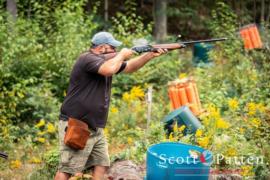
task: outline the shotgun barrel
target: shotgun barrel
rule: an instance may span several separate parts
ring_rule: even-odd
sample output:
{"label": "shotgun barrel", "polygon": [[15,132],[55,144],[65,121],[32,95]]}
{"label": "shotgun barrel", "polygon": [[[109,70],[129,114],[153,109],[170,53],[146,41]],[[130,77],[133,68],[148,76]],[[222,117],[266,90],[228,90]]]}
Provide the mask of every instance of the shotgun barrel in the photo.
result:
{"label": "shotgun barrel", "polygon": [[228,39],[229,38],[216,38],[212,39],[200,40],[189,41],[181,42],[179,43],[186,45],[198,43],[207,43],[220,41],[224,41]]}

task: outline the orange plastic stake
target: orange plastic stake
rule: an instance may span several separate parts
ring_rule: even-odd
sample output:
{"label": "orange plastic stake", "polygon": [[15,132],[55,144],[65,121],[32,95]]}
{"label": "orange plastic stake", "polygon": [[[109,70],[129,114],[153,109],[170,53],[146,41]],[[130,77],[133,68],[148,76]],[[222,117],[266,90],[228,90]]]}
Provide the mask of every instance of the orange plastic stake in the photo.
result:
{"label": "orange plastic stake", "polygon": [[257,44],[256,48],[262,48],[263,46],[260,36],[258,29],[256,25],[254,25],[254,29],[253,33],[254,33],[256,38]]}
{"label": "orange plastic stake", "polygon": [[171,85],[169,88],[169,94],[168,92],[170,100],[171,101],[172,109],[175,109],[176,106],[173,95],[173,88]]}
{"label": "orange plastic stake", "polygon": [[179,108],[181,105],[180,99],[178,97],[178,91],[175,85],[172,90],[173,94],[173,99],[175,103],[174,109]]}
{"label": "orange plastic stake", "polygon": [[190,108],[193,113],[196,114],[198,113],[196,101],[196,99],[193,87],[191,83],[190,82],[186,88],[185,88],[187,96],[188,101],[190,104]]}
{"label": "orange plastic stake", "polygon": [[250,41],[251,39],[252,49],[256,48],[258,44],[257,41],[256,34],[254,32],[254,26],[249,26],[247,29],[249,35]]}
{"label": "orange plastic stake", "polygon": [[248,30],[246,29],[248,28],[243,28],[240,32],[241,35],[243,39],[244,43],[245,50],[246,49],[252,49],[253,45],[252,45]]}
{"label": "orange plastic stake", "polygon": [[178,96],[180,97],[181,105],[184,106],[182,105],[187,105],[188,103],[187,95],[184,87],[179,87],[178,90]]}

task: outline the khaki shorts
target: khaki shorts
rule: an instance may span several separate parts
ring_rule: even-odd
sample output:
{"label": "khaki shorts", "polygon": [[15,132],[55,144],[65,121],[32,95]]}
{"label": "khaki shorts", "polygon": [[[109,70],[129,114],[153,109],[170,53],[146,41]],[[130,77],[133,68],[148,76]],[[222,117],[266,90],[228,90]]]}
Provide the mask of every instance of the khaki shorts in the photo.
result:
{"label": "khaki shorts", "polygon": [[108,145],[105,137],[102,128],[98,128],[97,131],[90,130],[91,134],[90,137],[87,142],[86,147],[82,150],[75,150],[65,145],[64,142],[65,129],[67,125],[67,121],[60,120],[59,123],[59,130],[60,152],[60,157],[58,170],[61,172],[65,172],[70,174],[74,174],[78,172],[82,172],[87,169],[94,166],[110,166],[110,163],[108,151]]}

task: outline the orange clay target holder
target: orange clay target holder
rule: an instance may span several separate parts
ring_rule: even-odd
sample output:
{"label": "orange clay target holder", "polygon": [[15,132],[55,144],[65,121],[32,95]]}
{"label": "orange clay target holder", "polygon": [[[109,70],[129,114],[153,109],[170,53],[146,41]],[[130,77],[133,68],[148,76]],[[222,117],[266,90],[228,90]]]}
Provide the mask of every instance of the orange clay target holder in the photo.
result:
{"label": "orange clay target holder", "polygon": [[202,109],[198,91],[195,81],[191,78],[184,78],[180,80],[176,80],[168,83],[168,93],[171,104],[172,109],[176,109],[180,107],[185,105],[188,106],[195,115],[199,115],[202,111]]}
{"label": "orange clay target holder", "polygon": [[262,48],[263,46],[257,26],[255,24],[252,24],[245,26],[240,29],[240,34],[243,40],[245,49],[249,50],[251,49]]}

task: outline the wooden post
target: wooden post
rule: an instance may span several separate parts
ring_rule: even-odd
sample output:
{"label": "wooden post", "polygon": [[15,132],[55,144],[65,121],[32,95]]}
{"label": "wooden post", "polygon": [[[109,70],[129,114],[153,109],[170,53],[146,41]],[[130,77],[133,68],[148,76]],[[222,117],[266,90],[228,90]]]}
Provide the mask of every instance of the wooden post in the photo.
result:
{"label": "wooden post", "polygon": [[167,7],[167,0],[154,0],[154,5],[153,9],[154,17],[154,29],[155,39],[157,42],[161,42],[165,41],[165,39],[167,35],[167,13],[166,15]]}
{"label": "wooden post", "polygon": [[104,17],[105,21],[108,21],[108,0],[105,0],[104,5]]}
{"label": "wooden post", "polygon": [[152,101],[152,93],[153,89],[151,85],[148,89],[147,94],[147,103],[148,107],[147,114],[147,131],[148,131],[151,119],[151,115]]}
{"label": "wooden post", "polygon": [[6,5],[7,11],[11,14],[12,18],[12,19],[15,23],[17,16],[17,5],[15,0],[7,0],[7,4]]}

